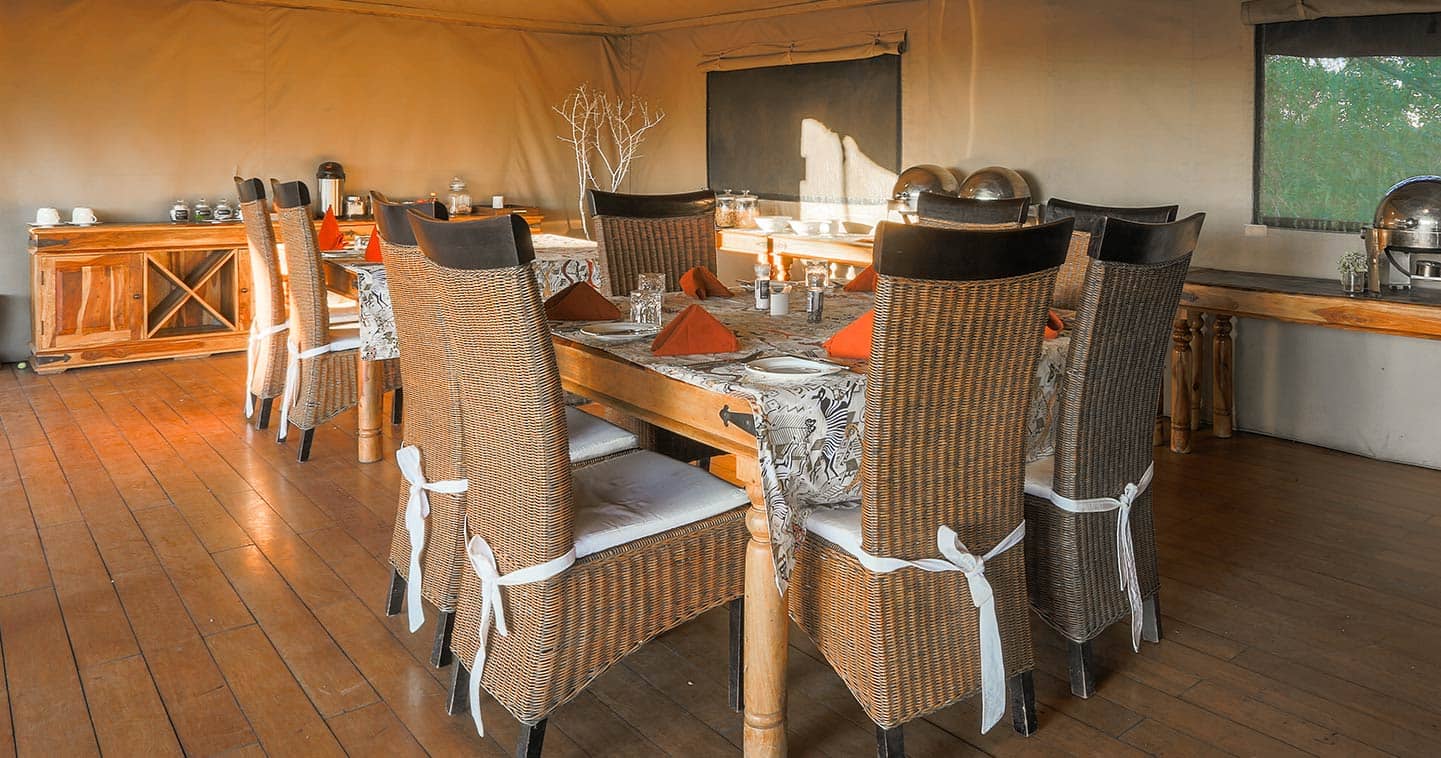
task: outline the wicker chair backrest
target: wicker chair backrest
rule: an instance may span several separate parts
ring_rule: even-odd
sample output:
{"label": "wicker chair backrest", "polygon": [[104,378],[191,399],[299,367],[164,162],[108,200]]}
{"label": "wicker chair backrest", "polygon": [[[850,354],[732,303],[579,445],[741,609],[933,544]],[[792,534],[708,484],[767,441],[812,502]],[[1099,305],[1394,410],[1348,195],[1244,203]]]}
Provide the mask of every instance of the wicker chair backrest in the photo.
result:
{"label": "wicker chair backrest", "polygon": [[[437,344],[421,356],[438,354],[439,366],[416,366],[421,382],[432,381],[445,387],[434,392],[434,413],[450,416],[422,423],[432,434],[449,436],[449,450],[437,443],[436,459],[448,454],[456,469],[450,476],[469,479],[465,510],[469,530],[484,537],[493,547],[501,573],[553,559],[573,548],[573,499],[563,392],[538,285],[530,261],[528,227],[507,217],[475,222],[444,222],[425,218],[412,211],[411,219],[420,255],[395,247],[396,269],[404,278],[431,288],[426,312],[411,314],[427,328],[420,338]],[[407,352],[414,341],[401,343],[402,371],[411,385]],[[437,258],[452,262],[467,257],[478,265],[459,267],[444,265]],[[397,317],[413,308],[407,304],[398,306]],[[432,460],[422,446],[423,461]],[[430,437],[416,438],[423,446]]]}
{"label": "wicker chair backrest", "polygon": [[1057,494],[1071,498],[1116,497],[1128,483],[1137,482],[1153,459],[1154,418],[1175,312],[1204,217],[1200,213],[1182,221],[1165,224],[1143,224],[1114,219],[1103,220],[1096,233],[1102,240],[1086,274],[1072,334],[1061,401],[1058,413],[1054,486]]}
{"label": "wicker chair backrest", "polygon": [[327,301],[327,291],[315,226],[310,215],[310,197],[308,187],[301,181],[281,183],[271,179],[288,275],[291,331],[302,352],[330,343],[329,328],[330,316]]}
{"label": "wicker chair backrest", "polygon": [[279,255],[263,184],[258,178],[247,179],[235,178],[249,250],[252,298],[252,322],[260,331],[285,322],[287,313],[284,288],[279,265]]}
{"label": "wicker chair backrest", "polygon": [[668,195],[630,195],[592,190],[587,193],[588,205],[592,211],[598,251],[613,297],[628,294],[635,286],[639,273],[656,272],[665,274],[667,291],[678,291],[680,277],[691,268],[703,266],[714,272],[717,267],[715,208],[715,195],[709,191]]}
{"label": "wicker chair backrest", "polygon": [[951,526],[966,545],[980,552],[990,548],[1014,529],[1022,518],[1025,421],[1035,383],[1034,374],[1056,270],[1064,257],[1072,224],[1066,223],[1000,231],[968,231],[882,223],[876,242],[877,293],[862,450],[862,546],[868,553],[910,560],[935,556],[938,527]]}

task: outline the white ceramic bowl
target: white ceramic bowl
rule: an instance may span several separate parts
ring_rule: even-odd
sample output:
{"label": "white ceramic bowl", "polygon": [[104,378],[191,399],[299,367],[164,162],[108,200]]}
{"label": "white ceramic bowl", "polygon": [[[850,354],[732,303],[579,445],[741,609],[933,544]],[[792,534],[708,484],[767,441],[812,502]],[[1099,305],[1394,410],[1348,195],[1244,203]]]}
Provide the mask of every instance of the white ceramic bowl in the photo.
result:
{"label": "white ceramic bowl", "polygon": [[793,220],[789,222],[789,227],[794,234],[804,236],[818,235],[828,231],[831,225],[829,221],[803,220]]}
{"label": "white ceramic bowl", "polygon": [[759,229],[767,234],[781,232],[786,230],[791,219],[789,216],[759,216],[755,218],[756,225]]}

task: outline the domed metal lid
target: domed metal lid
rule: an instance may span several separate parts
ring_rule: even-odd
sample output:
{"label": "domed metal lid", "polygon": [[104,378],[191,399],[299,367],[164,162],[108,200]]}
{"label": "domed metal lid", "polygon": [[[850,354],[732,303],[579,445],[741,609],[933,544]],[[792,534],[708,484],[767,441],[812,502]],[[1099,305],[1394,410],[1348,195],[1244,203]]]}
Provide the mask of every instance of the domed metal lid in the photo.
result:
{"label": "domed metal lid", "polygon": [[894,184],[891,207],[896,210],[914,212],[920,192],[925,191],[950,196],[956,196],[961,184],[953,172],[941,166],[930,164],[920,164],[908,168],[901,172]]}
{"label": "domed metal lid", "polygon": [[1373,224],[1378,228],[1436,233],[1441,230],[1441,176],[1417,176],[1402,181],[1390,188],[1376,210]]}
{"label": "domed metal lid", "polygon": [[987,200],[1030,197],[1031,193],[1028,183],[1017,171],[1001,166],[991,166],[976,170],[966,177],[959,190],[959,197]]}

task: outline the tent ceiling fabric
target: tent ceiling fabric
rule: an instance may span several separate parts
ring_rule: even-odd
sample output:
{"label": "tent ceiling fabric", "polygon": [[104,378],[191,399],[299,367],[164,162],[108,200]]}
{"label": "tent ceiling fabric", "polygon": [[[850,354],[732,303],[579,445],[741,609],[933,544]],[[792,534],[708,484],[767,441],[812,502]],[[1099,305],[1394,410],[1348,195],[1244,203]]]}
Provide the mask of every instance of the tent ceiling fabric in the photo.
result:
{"label": "tent ceiling fabric", "polygon": [[1332,17],[1441,12],[1441,0],[1243,0],[1241,4],[1242,18],[1246,24],[1262,24]]}
{"label": "tent ceiling fabric", "polygon": [[839,8],[886,4],[902,0],[725,0],[507,0],[219,0],[231,3],[409,17],[504,28],[601,35],[635,34],[688,26],[695,26]]}

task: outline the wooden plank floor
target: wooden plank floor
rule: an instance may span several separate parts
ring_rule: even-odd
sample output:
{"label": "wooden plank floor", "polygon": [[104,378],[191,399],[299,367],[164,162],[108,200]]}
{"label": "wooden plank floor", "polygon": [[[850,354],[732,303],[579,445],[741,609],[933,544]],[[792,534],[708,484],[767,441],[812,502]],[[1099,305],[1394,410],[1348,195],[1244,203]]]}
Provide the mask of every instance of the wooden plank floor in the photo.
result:
{"label": "wooden plank floor", "polygon": [[[399,481],[394,465],[354,463],[354,414],[346,414],[318,432],[311,463],[294,463],[294,448],[248,428],[241,414],[241,356],[72,371],[48,378],[7,368],[0,375],[0,643],[0,755],[111,755],[510,754],[518,728],[493,701],[486,704],[487,736],[479,738],[467,717],[444,715],[446,673],[426,666],[432,627],[410,636],[401,617],[384,617],[388,549]],[[1040,732],[1026,741],[1002,725],[980,736],[976,705],[967,702],[907,726],[909,755],[1436,755],[1441,730],[1441,474],[1260,437],[1203,438],[1188,458],[1157,450],[1156,494],[1166,640],[1133,655],[1122,624],[1096,643],[1102,675],[1097,696],[1085,702],[1068,695],[1064,649],[1048,629],[1036,625]],[[740,742],[741,720],[725,706],[726,624],[724,610],[710,613],[640,649],[552,717],[546,755],[735,755]],[[874,754],[873,727],[804,635],[795,633],[790,661],[790,742],[794,755],[859,756]]]}

